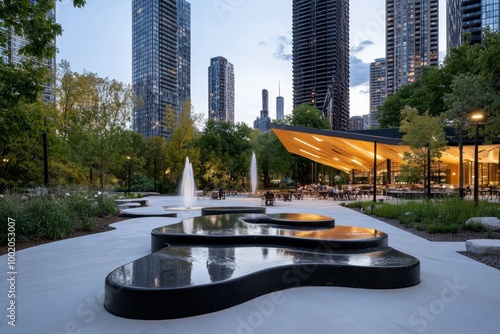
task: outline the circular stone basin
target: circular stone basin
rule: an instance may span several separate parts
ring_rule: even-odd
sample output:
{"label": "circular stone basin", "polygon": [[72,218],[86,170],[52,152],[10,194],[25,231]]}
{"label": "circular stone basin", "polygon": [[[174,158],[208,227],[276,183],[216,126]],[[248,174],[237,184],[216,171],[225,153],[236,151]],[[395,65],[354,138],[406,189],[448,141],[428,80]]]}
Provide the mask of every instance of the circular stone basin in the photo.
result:
{"label": "circular stone basin", "polygon": [[315,214],[293,213],[277,213],[279,214],[265,215],[247,216],[239,218],[244,222],[258,224],[275,224],[289,226],[297,226],[322,227],[335,227],[335,219],[331,217],[320,215]]}
{"label": "circular stone basin", "polygon": [[215,215],[229,214],[238,213],[266,213],[266,208],[264,207],[256,207],[234,206],[228,206],[226,207],[205,207],[201,209],[201,212],[202,216]]}

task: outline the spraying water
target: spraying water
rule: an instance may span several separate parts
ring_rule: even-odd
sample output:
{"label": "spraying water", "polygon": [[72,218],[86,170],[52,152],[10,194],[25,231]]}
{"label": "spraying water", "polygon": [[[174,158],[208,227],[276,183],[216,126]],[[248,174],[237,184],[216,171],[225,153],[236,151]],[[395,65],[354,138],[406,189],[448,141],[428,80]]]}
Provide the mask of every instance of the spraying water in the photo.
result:
{"label": "spraying water", "polygon": [[183,173],[181,184],[181,194],[184,200],[184,207],[190,210],[193,206],[195,198],[196,187],[194,178],[192,165],[189,161],[189,157],[186,157],[185,167]]}
{"label": "spraying water", "polygon": [[257,186],[257,165],[255,153],[253,152],[251,161],[250,172],[250,177],[252,192],[252,194],[256,194]]}

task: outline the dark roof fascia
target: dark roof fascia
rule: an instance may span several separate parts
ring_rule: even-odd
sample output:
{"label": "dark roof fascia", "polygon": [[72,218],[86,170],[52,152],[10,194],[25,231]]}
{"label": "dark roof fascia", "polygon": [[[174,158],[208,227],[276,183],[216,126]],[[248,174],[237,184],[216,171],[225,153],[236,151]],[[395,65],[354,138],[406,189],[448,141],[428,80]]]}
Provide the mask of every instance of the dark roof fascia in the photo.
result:
{"label": "dark roof fascia", "polygon": [[294,131],[312,134],[319,135],[328,136],[346,139],[357,140],[368,142],[374,142],[391,145],[399,145],[403,142],[401,138],[394,138],[386,137],[364,134],[357,132],[344,131],[328,130],[305,127],[301,127],[286,125],[285,124],[271,123],[271,129],[276,129],[290,131]]}

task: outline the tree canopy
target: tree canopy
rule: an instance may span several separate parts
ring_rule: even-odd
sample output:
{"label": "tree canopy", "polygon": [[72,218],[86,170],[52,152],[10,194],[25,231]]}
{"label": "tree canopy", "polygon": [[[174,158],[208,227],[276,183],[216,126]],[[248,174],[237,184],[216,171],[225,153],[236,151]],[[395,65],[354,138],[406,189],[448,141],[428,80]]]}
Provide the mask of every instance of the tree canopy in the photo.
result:
{"label": "tree canopy", "polygon": [[[483,45],[466,42],[456,48],[452,48],[445,58],[442,67],[424,68],[420,79],[413,83],[403,86],[396,94],[389,96],[379,110],[378,119],[381,127],[397,127],[402,119],[401,110],[406,106],[410,106],[416,109],[420,115],[426,113],[432,116],[440,115],[450,111],[457,111],[457,98],[461,97],[464,103],[466,99],[482,100],[479,104],[488,115],[486,123],[486,132],[493,136],[500,132],[500,85],[497,79],[500,72],[500,33],[486,30],[483,34]],[[457,77],[467,77],[481,85],[482,90],[461,90],[460,85],[457,85]]]}

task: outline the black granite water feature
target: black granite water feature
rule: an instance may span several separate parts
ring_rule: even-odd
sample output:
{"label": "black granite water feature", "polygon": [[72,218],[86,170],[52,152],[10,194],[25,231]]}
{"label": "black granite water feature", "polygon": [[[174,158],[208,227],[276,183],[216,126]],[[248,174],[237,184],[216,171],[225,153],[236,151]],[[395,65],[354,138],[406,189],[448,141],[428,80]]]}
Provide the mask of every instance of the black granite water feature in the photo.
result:
{"label": "black granite water feature", "polygon": [[344,226],[335,226],[335,220],[329,217],[307,214],[226,214],[204,216],[185,219],[177,224],[153,229],[151,242],[153,253],[116,269],[107,276],[105,284],[105,307],[111,314],[134,319],[169,319],[193,316],[228,308],[269,292],[298,286],[334,286],[383,289],[401,288],[415,285],[420,282],[420,264],[418,259],[389,247],[387,234],[373,229]]}
{"label": "black granite water feature", "polygon": [[219,206],[217,207],[205,207],[201,209],[201,212],[202,216],[211,215],[229,214],[234,213],[266,213],[266,208],[264,207],[258,207],[236,206],[227,206],[223,207]]}

